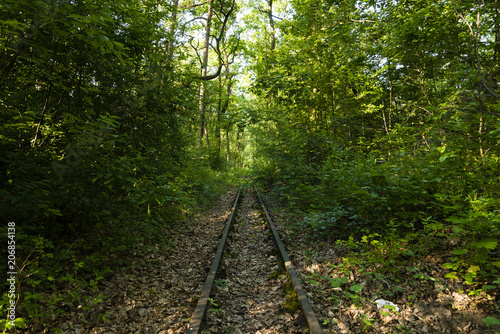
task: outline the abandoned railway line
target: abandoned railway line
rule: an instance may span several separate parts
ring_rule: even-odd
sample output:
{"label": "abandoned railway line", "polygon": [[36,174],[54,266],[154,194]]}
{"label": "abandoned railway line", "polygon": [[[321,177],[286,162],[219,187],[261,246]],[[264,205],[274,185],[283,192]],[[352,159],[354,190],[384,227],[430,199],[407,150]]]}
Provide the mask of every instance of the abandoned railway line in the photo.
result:
{"label": "abandoned railway line", "polygon": [[299,279],[282,243],[257,189],[242,186],[238,193],[221,237],[214,259],[187,330],[188,334],[209,333],[257,333],[261,334],[282,333],[310,333],[315,334],[323,332],[306,296]]}

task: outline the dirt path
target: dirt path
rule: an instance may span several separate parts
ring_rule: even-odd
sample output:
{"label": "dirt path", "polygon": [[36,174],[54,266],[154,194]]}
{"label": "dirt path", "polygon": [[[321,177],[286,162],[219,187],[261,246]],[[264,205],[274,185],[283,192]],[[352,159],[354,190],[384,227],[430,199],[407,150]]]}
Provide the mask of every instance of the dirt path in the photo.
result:
{"label": "dirt path", "polygon": [[287,282],[286,275],[281,274],[270,231],[265,224],[254,192],[248,188],[244,193],[228,243],[224,259],[212,298],[214,303],[210,308],[207,315],[208,328],[203,333],[263,334],[276,333],[304,333],[299,324],[300,320],[296,312],[293,316],[284,309],[292,303],[288,299],[284,288]]}

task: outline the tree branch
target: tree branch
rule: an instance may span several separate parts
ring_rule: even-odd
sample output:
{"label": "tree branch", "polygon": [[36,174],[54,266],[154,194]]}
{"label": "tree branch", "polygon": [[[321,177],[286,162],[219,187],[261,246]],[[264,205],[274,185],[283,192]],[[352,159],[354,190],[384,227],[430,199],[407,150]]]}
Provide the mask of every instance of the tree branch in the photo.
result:
{"label": "tree branch", "polygon": [[191,46],[195,51],[198,59],[200,63],[201,66],[203,64],[200,54],[199,54],[197,46],[194,46],[192,43],[192,38],[191,40],[190,38],[189,43]]}
{"label": "tree branch", "polygon": [[483,110],[481,111],[473,109],[465,108],[460,108],[456,106],[451,106],[453,107],[446,107],[440,108],[437,110],[442,110],[455,109],[464,112],[465,112],[484,113],[497,116],[500,116],[500,113],[491,112]]}
{"label": "tree branch", "polygon": [[221,6],[221,12],[224,16],[224,20],[218,37],[216,36],[212,36],[216,41],[216,45],[215,49],[211,44],[218,56],[219,64],[217,71],[213,74],[204,76],[196,77],[194,78],[204,81],[208,81],[218,77],[220,75],[223,65],[224,65],[221,58],[220,43],[224,36],[226,30],[226,26],[230,16],[234,10],[235,4],[235,0],[233,0],[229,9],[228,13],[222,13],[222,3]]}
{"label": "tree branch", "polygon": [[205,1],[205,2],[197,4],[194,4],[190,6],[187,5],[183,7],[181,7],[182,9],[187,10],[192,9],[197,7],[202,6],[208,3],[210,1]]}
{"label": "tree branch", "polygon": [[186,25],[196,20],[204,20],[206,21],[207,19],[203,17],[197,17],[195,18],[191,19],[193,20],[188,21],[185,23]]}
{"label": "tree branch", "polygon": [[495,97],[495,98],[500,100],[500,96],[492,89],[488,86],[484,78],[482,78],[482,83],[483,85],[490,94]]}
{"label": "tree branch", "polygon": [[[270,12],[268,10],[258,9],[258,11],[267,15],[269,15]],[[284,20],[284,19],[275,15],[271,14],[272,17],[281,21]]]}

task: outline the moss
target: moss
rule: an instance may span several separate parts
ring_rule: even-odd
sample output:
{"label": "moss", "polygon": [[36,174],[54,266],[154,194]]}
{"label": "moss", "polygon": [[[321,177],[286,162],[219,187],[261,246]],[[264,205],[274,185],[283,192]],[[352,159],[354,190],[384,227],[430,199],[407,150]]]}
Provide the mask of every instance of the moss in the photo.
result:
{"label": "moss", "polygon": [[223,264],[219,269],[217,273],[216,277],[220,279],[226,279],[227,277],[227,270],[225,266]]}
{"label": "moss", "polygon": [[288,275],[286,269],[285,264],[284,266],[284,262],[280,257],[277,262],[278,262],[278,269],[279,267],[278,271],[280,274],[284,274]]}
{"label": "moss", "polygon": [[278,249],[276,248],[274,248],[268,253],[272,256],[276,256],[276,257],[280,256],[280,253]]}
{"label": "moss", "polygon": [[276,272],[272,272],[269,276],[269,279],[275,279],[279,277],[280,276],[279,272],[275,271]]}
{"label": "moss", "polygon": [[286,299],[282,307],[286,310],[285,311],[291,314],[293,314],[297,312],[300,308],[300,304],[299,302],[291,281],[289,281],[285,284],[286,298]]}
{"label": "moss", "polygon": [[236,258],[237,256],[238,255],[232,252],[228,251],[224,253],[224,257],[227,258]]}
{"label": "moss", "polygon": [[200,297],[198,296],[196,296],[192,298],[191,301],[190,305],[193,307],[196,307],[198,303]]}

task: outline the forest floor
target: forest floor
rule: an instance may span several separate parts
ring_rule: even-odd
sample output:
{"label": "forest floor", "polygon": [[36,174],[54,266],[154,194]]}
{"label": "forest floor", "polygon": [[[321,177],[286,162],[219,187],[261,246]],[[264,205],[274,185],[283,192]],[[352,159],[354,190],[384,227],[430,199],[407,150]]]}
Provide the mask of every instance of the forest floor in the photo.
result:
{"label": "forest floor", "polygon": [[[165,250],[160,250],[162,245],[151,245],[154,247],[134,247],[145,251],[136,251],[132,255],[132,269],[126,274],[111,276],[107,281],[99,283],[99,291],[103,296],[103,302],[88,310],[83,310],[78,307],[71,307],[69,311],[57,317],[57,327],[62,329],[62,333],[72,334],[95,333],[127,333],[162,334],[185,333],[210,266],[217,248],[219,239],[229,215],[238,189],[233,189],[219,198],[210,210],[196,214],[185,221],[177,234],[166,229],[164,234],[170,236],[170,246]],[[54,332],[49,327],[37,332],[44,333]]]}
{"label": "forest floor", "polygon": [[[58,316],[50,328],[42,328],[40,332],[49,333],[59,327],[64,334],[111,333],[177,334],[186,332],[200,293],[236,196],[237,189],[232,189],[218,199],[210,210],[196,214],[186,220],[179,232],[171,236],[170,245],[164,252],[159,245],[146,245],[135,247],[136,251],[132,255],[132,269],[126,274],[115,275],[99,283],[99,292],[102,296],[102,302],[89,309],[84,310],[76,305],[69,306],[68,311]],[[255,333],[259,334],[272,333],[302,333],[302,322],[296,306],[294,312],[286,312],[285,307],[294,307],[292,298],[284,290],[289,279],[283,274],[278,265],[277,250],[273,252],[273,243],[253,191],[242,191],[242,199],[234,221],[226,252],[223,265],[224,277],[217,280],[211,305],[207,313],[207,324],[204,333]],[[171,231],[165,230],[165,234],[170,235]]]}
{"label": "forest floor", "polygon": [[[445,252],[419,260],[421,264],[409,263],[399,282],[386,276],[374,274],[363,262],[346,263],[345,259],[359,250],[334,240],[312,240],[305,234],[294,232],[289,226],[290,215],[275,202],[268,200],[271,214],[306,290],[317,316],[326,333],[465,333],[475,334],[500,332],[499,326],[487,327],[482,320],[489,315],[499,319],[497,299],[483,294],[469,295],[465,286],[444,279],[444,271],[441,267]],[[120,274],[99,283],[99,291],[103,296],[103,302],[85,311],[76,305],[68,306],[68,311],[58,316],[55,321],[64,334],[101,333],[147,333],[164,334],[185,333],[217,247],[219,239],[230,213],[237,189],[233,189],[218,199],[210,210],[194,215],[187,220],[179,231],[170,238],[171,246],[162,252],[159,247],[147,247],[133,254],[132,268],[126,275]],[[299,314],[283,312],[285,296],[274,287],[270,287],[274,297],[239,305],[249,315],[238,318],[237,306],[228,306],[223,303],[214,305],[208,315],[208,333],[223,333],[228,330],[233,333],[296,333],[299,329],[289,325]],[[226,277],[218,280],[217,294],[213,301],[222,300],[229,289],[236,290],[243,296],[256,283],[248,281],[256,278],[240,269],[232,270],[233,262],[238,262],[237,253],[244,253],[244,257],[253,259],[256,266],[263,256],[269,258],[272,252],[264,241],[266,231],[251,194],[240,205],[243,209],[236,221],[235,234],[229,242],[228,250],[233,256],[225,257]],[[270,276],[269,272],[277,272],[276,264],[268,264],[269,270],[260,272],[253,267],[248,269],[258,274],[264,288],[271,279],[280,280],[279,275]],[[229,315],[233,317],[234,327],[221,329],[219,317]],[[375,299],[385,299],[395,304],[399,312],[391,307],[378,309]],[[428,268],[420,280],[403,277],[410,271],[414,278],[418,274],[409,268]],[[273,312],[263,307],[275,307],[274,313],[282,315],[279,322],[268,319],[267,314]],[[268,324],[280,328],[275,331],[266,331]],[[250,314],[261,315],[259,319],[249,319]],[[246,324],[244,332],[239,328],[238,323]],[[50,333],[51,327],[36,332]]]}
{"label": "forest floor", "polygon": [[[293,221],[301,218],[286,213],[277,202],[268,199],[267,204],[282,239],[292,261],[297,268],[302,282],[312,303],[315,313],[323,327],[328,329],[328,333],[414,333],[418,334],[439,333],[464,333],[475,334],[500,332],[500,325],[488,326],[482,321],[487,317],[500,318],[498,294],[477,293],[464,283],[444,278],[446,272],[441,266],[450,255],[451,249],[439,249],[432,254],[424,257],[408,257],[408,261],[402,266],[388,259],[391,255],[389,249],[379,263],[359,255],[364,251],[361,243],[338,242],[335,238],[326,238],[322,240],[312,240],[306,232],[297,232],[293,227]],[[379,307],[375,301],[381,299],[390,302],[395,306]]]}

